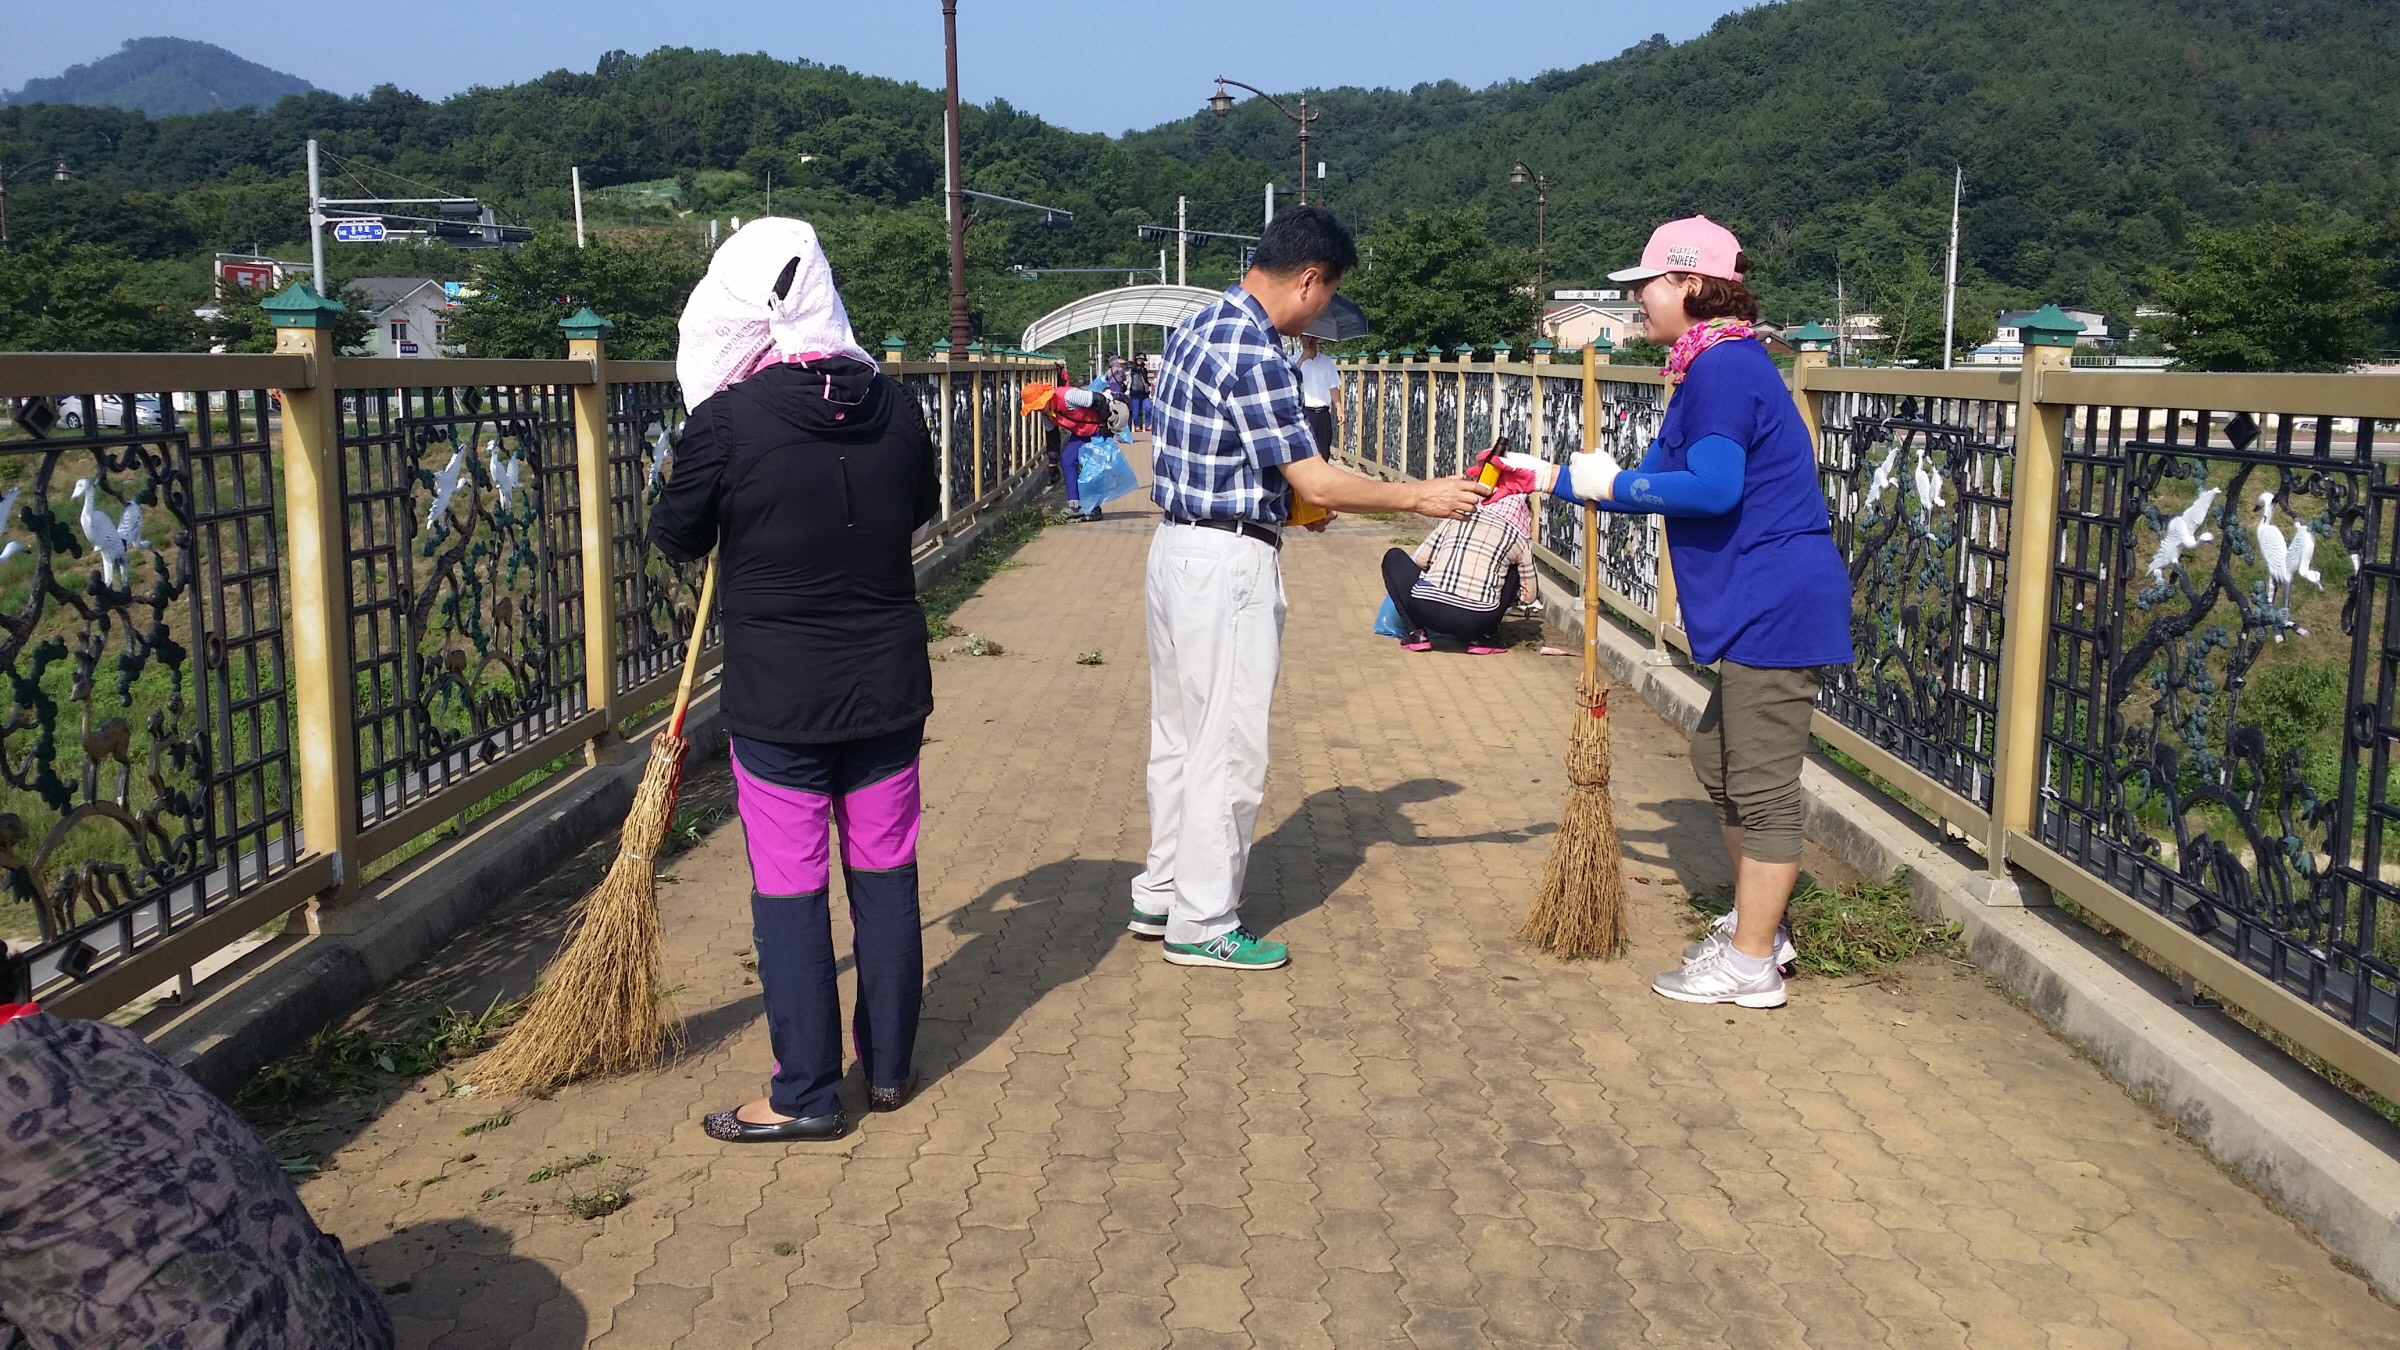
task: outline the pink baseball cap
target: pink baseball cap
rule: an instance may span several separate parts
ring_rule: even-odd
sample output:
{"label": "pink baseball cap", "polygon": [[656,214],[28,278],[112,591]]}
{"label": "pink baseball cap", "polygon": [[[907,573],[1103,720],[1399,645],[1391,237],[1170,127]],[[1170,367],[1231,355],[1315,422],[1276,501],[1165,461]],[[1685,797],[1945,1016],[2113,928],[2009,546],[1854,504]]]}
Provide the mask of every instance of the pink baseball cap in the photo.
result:
{"label": "pink baseball cap", "polygon": [[1684,272],[1730,280],[1742,280],[1742,272],[1738,266],[1742,252],[1738,239],[1729,230],[1701,215],[1664,223],[1652,233],[1638,266],[1610,273],[1608,280],[1624,282],[1642,281],[1670,272]]}

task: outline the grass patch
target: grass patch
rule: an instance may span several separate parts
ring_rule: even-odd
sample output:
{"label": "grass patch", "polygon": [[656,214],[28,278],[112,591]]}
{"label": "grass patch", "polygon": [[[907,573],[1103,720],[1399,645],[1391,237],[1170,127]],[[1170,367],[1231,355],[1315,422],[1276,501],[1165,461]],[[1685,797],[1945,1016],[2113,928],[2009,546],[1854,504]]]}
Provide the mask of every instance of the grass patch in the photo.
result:
{"label": "grass patch", "polygon": [[296,1053],[263,1067],[235,1096],[233,1105],[256,1124],[285,1121],[312,1102],[328,1097],[354,1097],[379,1090],[400,1079],[417,1077],[475,1053],[523,1012],[524,1001],[502,1003],[497,997],[480,1014],[447,1006],[418,1008],[397,1030],[379,1031],[352,1027],[332,1027],[319,1031]]}
{"label": "grass patch", "polygon": [[1013,554],[1039,534],[1052,518],[1046,507],[1028,506],[1000,517],[961,561],[943,578],[919,598],[926,614],[927,641],[940,641],[958,633],[948,621],[954,611],[1009,562]]}
{"label": "grass patch", "polygon": [[1103,652],[1097,648],[1080,654],[1076,658],[1076,664],[1084,666],[1099,666],[1104,664]]}
{"label": "grass patch", "polygon": [[605,1184],[591,1191],[571,1194],[565,1198],[564,1204],[576,1217],[588,1220],[597,1219],[621,1210],[631,1203],[632,1197],[629,1190],[619,1184]]}
{"label": "grass patch", "polygon": [[[1821,976],[1836,977],[1887,968],[1925,952],[1946,949],[1956,942],[1959,932],[1957,924],[1927,924],[1912,910],[1910,875],[1904,867],[1883,880],[1865,880],[1840,888],[1828,888],[1806,873],[1799,876],[1785,919],[1801,971]],[[1692,897],[1691,907],[1711,921],[1733,907],[1730,892],[1714,892]]]}
{"label": "grass patch", "polygon": [[459,1132],[459,1137],[466,1138],[508,1126],[513,1120],[513,1112],[501,1111],[463,1128]]}
{"label": "grass patch", "polygon": [[670,857],[695,847],[716,828],[735,817],[736,811],[732,805],[721,803],[708,803],[679,809],[672,820],[665,842],[665,853]]}
{"label": "grass patch", "polygon": [[601,1164],[604,1160],[603,1155],[593,1152],[582,1155],[562,1158],[531,1173],[527,1178],[529,1185],[562,1177],[583,1169]]}

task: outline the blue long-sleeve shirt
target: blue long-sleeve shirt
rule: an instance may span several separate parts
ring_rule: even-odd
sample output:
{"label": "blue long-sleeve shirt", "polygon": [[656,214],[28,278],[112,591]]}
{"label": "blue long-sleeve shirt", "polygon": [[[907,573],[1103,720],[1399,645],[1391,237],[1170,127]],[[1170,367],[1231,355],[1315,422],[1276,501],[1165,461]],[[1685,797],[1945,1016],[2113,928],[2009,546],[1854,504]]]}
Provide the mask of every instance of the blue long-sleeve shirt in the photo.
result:
{"label": "blue long-sleeve shirt", "polygon": [[[1667,408],[1658,437],[1637,468],[1621,472],[1611,485],[1614,501],[1592,503],[1602,509],[1666,515],[1666,538],[1694,660],[1708,665],[1724,658],[1752,667],[1793,668],[1851,663],[1850,588],[1846,566],[1833,541],[1810,438],[1779,372],[1760,343],[1728,340],[1700,353]],[[1553,492],[1574,501],[1567,474]]]}

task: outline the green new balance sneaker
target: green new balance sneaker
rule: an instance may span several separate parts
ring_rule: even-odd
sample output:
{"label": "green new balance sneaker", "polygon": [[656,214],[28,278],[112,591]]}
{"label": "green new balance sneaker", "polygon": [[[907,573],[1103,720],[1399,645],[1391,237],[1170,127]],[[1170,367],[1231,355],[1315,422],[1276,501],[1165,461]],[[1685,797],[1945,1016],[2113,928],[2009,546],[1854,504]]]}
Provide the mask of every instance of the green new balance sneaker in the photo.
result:
{"label": "green new balance sneaker", "polygon": [[1129,931],[1141,937],[1163,938],[1167,928],[1168,914],[1143,912],[1136,904],[1133,908],[1127,927]]}
{"label": "green new balance sneaker", "polygon": [[1247,970],[1266,970],[1288,965],[1289,955],[1285,943],[1262,939],[1245,928],[1237,928],[1201,943],[1163,943],[1163,955],[1167,962],[1180,965],[1220,967]]}

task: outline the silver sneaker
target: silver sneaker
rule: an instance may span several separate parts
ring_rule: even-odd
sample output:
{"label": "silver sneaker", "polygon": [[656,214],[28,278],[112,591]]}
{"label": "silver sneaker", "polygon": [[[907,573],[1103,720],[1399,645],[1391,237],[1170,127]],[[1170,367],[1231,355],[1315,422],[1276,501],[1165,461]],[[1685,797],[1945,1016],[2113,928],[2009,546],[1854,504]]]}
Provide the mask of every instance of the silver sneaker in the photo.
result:
{"label": "silver sneaker", "polygon": [[[1729,943],[1736,926],[1737,916],[1732,910],[1716,919],[1702,939],[1686,945],[1682,953],[1682,959],[1687,966],[1697,960],[1707,947]],[[1796,950],[1789,938],[1787,928],[1779,924],[1776,934],[1773,955],[1778,967],[1785,976],[1791,976],[1796,962]]]}
{"label": "silver sneaker", "polygon": [[1746,1008],[1770,1008],[1782,1006],[1788,1001],[1783,976],[1771,963],[1759,977],[1747,979],[1735,972],[1726,958],[1727,946],[1707,944],[1698,959],[1680,969],[1659,974],[1651,984],[1655,992],[1673,1000],[1700,1004],[1733,1003]]}

